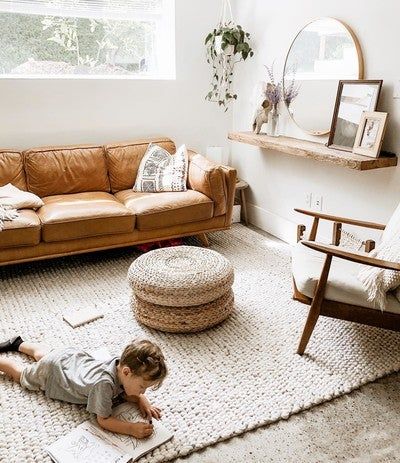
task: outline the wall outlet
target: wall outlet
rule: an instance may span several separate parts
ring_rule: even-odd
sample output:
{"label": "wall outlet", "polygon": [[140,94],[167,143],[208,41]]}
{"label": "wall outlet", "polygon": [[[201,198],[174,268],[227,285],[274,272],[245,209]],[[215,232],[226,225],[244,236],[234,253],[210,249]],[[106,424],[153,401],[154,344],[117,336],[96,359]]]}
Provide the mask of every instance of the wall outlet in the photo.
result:
{"label": "wall outlet", "polygon": [[306,193],[305,198],[305,203],[306,207],[307,207],[311,208],[312,206],[312,193]]}
{"label": "wall outlet", "polygon": [[323,199],[322,195],[313,194],[312,197],[312,208],[317,211],[322,211],[322,207]]}

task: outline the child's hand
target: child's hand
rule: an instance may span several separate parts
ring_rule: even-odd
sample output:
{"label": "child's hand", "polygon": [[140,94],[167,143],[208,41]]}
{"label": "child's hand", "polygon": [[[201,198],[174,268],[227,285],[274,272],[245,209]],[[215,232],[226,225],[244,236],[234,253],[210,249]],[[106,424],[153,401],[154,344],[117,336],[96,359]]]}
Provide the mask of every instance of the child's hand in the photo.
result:
{"label": "child's hand", "polygon": [[134,437],[140,439],[149,437],[153,432],[153,425],[148,423],[143,423],[139,422],[141,423],[131,423],[131,430],[130,434]]}
{"label": "child's hand", "polygon": [[139,398],[138,405],[141,413],[143,417],[150,420],[154,418],[158,420],[161,418],[161,410],[157,407],[152,406],[148,400],[144,395],[140,395]]}

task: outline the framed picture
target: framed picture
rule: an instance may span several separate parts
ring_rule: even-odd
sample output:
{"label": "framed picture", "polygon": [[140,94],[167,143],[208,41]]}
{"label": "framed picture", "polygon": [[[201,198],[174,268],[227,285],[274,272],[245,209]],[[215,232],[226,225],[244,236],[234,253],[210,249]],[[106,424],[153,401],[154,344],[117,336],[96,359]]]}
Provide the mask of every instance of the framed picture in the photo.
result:
{"label": "framed picture", "polygon": [[387,122],[387,113],[381,112],[364,112],[362,115],[358,131],[357,131],[355,143],[352,151],[357,154],[377,158],[380,153]]}
{"label": "framed picture", "polygon": [[339,83],[335,107],[332,120],[331,129],[327,147],[351,152],[353,149],[362,114],[364,112],[370,112],[376,110],[383,81],[381,80],[341,80]]}

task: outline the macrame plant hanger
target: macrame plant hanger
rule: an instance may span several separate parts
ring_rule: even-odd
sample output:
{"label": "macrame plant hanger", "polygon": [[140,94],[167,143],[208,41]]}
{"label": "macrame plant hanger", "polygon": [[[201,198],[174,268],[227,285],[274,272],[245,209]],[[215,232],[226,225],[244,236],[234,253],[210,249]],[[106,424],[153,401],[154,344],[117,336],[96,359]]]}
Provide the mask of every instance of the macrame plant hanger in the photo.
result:
{"label": "macrame plant hanger", "polygon": [[[233,18],[232,9],[231,5],[230,0],[222,0],[221,10],[220,15],[219,26],[221,26],[225,25],[229,23],[232,24],[234,23]],[[230,18],[230,20],[227,19]]]}

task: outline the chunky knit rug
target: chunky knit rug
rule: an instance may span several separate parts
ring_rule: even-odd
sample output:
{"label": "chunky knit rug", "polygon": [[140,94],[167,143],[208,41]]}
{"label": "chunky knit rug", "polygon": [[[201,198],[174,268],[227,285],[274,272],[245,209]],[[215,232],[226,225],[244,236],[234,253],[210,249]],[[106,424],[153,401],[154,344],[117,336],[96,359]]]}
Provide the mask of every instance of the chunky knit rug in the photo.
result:
{"label": "chunky knit rug", "polygon": [[[400,369],[400,334],[323,317],[318,323],[307,350],[308,354],[300,357],[295,352],[308,310],[291,298],[290,248],[237,224],[231,231],[214,233],[210,238],[212,248],[230,259],[235,268],[236,278],[234,286],[236,305],[235,313],[219,327],[194,335],[163,334],[138,325],[129,307],[129,296],[126,278],[128,268],[137,253],[129,249],[68,258],[0,269],[0,340],[16,333],[35,341],[44,341],[53,346],[79,346],[90,349],[106,346],[111,353],[118,353],[135,336],[145,336],[158,342],[164,351],[169,365],[170,375],[160,390],[147,395],[164,410],[163,422],[175,433],[174,439],[140,460],[144,462],[166,462],[219,441],[280,419],[349,392],[361,385]],[[64,434],[89,417],[83,407],[47,400],[42,393],[28,392],[0,376],[0,462],[50,462],[42,448]],[[106,317],[74,330],[63,322],[61,314],[67,308],[100,306]],[[8,355],[29,362],[21,354]]]}

